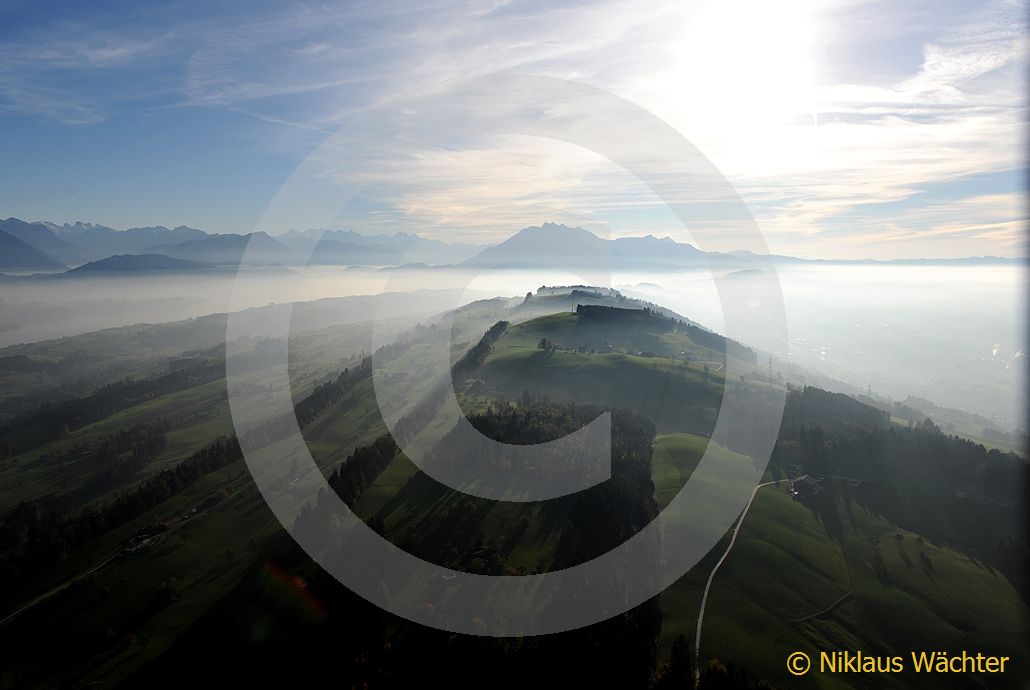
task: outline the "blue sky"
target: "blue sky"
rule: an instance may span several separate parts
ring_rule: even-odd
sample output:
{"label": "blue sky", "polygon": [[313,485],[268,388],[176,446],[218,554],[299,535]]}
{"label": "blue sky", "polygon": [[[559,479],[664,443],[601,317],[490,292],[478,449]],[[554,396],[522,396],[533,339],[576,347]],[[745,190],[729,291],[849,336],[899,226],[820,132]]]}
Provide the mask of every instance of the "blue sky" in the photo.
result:
{"label": "blue sky", "polygon": [[603,223],[617,235],[656,234],[691,240],[657,199],[606,160],[555,142],[502,136],[420,142],[416,149],[376,148],[394,112],[408,112],[441,82],[509,70],[584,82],[635,102],[674,126],[722,171],[749,205],[772,251],[806,256],[875,257],[1026,255],[1025,153],[1027,44],[1024,2],[620,2],[494,2],[463,3],[299,2],[54,3],[6,1],[0,9],[0,216],[59,222],[83,220],[119,227],[186,224],[217,232],[280,231],[325,224],[325,217],[299,207],[287,218],[266,216],[266,207],[293,174],[333,133],[346,132],[349,143],[322,177],[346,187],[359,167],[370,182],[331,224],[371,232],[403,230],[463,241],[492,242],[539,218],[541,208]]}

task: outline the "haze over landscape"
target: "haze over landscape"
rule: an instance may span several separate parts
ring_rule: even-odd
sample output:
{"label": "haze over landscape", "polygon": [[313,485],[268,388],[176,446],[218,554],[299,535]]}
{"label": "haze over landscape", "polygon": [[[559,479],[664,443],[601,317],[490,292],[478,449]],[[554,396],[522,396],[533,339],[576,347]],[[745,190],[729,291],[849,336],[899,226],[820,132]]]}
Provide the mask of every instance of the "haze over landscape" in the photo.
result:
{"label": "haze over landscape", "polygon": [[[453,2],[104,3],[9,3],[0,8],[0,642],[0,688],[270,686],[712,689],[1020,688],[1030,679],[1028,395],[1027,16],[1025,0],[961,2]],[[825,660],[857,654],[873,663],[842,670]]]}
{"label": "haze over landscape", "polygon": [[[350,231],[294,231],[280,236],[209,235],[197,229],[150,227],[119,231],[87,224],[60,226],[7,219],[0,228],[48,260],[37,266],[17,266],[20,279],[7,281],[0,309],[0,344],[15,344],[134,323],[172,320],[225,311],[247,241],[252,241],[249,258],[267,270],[243,290],[248,296],[242,304],[251,308],[289,299],[312,299],[376,293],[391,281],[392,289],[457,285],[475,274],[479,294],[518,294],[574,277],[575,270],[603,266],[612,285],[676,309],[719,331],[723,315],[712,277],[731,274],[744,281],[757,264],[750,255],[701,252],[691,245],[653,236],[607,240],[582,229],[547,222],[518,231],[497,246],[448,243],[403,233],[367,236]],[[869,389],[901,401],[912,395],[996,420],[1000,426],[1015,427],[1024,418],[1026,301],[1019,288],[1026,280],[1025,261],[977,256],[963,260],[813,261],[784,256],[774,259],[790,317],[789,361],[860,390]],[[402,265],[401,278],[384,269]]]}

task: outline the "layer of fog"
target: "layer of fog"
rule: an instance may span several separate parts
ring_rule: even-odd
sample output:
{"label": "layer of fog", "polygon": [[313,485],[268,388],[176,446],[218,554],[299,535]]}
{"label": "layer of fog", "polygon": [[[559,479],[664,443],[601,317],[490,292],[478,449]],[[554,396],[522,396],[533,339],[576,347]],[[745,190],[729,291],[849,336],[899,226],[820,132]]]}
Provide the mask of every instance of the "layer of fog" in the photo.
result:
{"label": "layer of fog", "polygon": [[[999,425],[1012,426],[1024,420],[1026,327],[1024,289],[1027,270],[1021,266],[922,266],[789,266],[778,271],[786,307],[788,344],[769,348],[782,353],[784,360],[857,387],[899,399],[915,394],[939,404],[995,417]],[[479,274],[447,270],[385,271],[317,267],[287,271],[279,269],[254,270],[239,279],[233,272],[154,276],[8,281],[0,287],[0,346],[73,335],[121,325],[166,322],[229,310],[234,288],[238,307],[249,307],[330,297],[444,288],[468,288],[468,292],[452,306],[485,295],[522,295],[544,284],[607,284],[672,309],[717,331],[723,332],[722,311],[712,276],[704,271],[661,274],[576,275],[551,271],[497,271]],[[759,347],[769,347],[768,342],[749,342]],[[745,272],[733,280],[750,280]]]}

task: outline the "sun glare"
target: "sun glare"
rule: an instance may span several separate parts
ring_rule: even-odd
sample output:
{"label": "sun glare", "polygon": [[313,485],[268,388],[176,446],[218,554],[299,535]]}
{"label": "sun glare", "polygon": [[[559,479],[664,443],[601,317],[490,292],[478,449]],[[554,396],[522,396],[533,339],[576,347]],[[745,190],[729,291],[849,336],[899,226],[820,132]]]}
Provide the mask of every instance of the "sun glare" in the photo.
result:
{"label": "sun glare", "polygon": [[742,3],[711,3],[686,17],[681,39],[676,49],[676,66],[671,74],[670,95],[689,128],[724,145],[734,141],[750,148],[748,159],[753,163],[765,157],[761,152],[772,146],[780,154],[785,130],[798,126],[809,127],[817,125],[816,66],[814,46],[817,29],[812,10],[801,3],[773,3],[752,0]]}

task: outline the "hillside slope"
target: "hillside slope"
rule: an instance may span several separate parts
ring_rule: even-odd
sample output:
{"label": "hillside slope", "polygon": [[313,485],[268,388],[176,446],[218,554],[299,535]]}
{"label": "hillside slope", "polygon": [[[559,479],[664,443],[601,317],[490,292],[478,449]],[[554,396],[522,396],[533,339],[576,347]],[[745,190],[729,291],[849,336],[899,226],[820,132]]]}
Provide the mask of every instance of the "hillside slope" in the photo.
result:
{"label": "hillside slope", "polygon": [[148,272],[159,271],[179,271],[210,268],[211,264],[201,262],[178,259],[159,254],[126,254],[113,256],[88,263],[66,272],[70,275],[81,275],[103,273]]}
{"label": "hillside slope", "polygon": [[33,269],[46,270],[63,269],[64,265],[60,262],[17,238],[5,232],[0,232],[0,269],[9,269],[22,270]]}
{"label": "hillside slope", "polygon": [[[318,648],[307,671],[333,673],[352,685],[411,684],[415,676],[384,677],[382,668],[422,669],[425,664],[463,664],[484,674],[504,669],[508,687],[524,686],[545,662],[569,670],[571,684],[581,663],[602,674],[629,673],[623,687],[641,687],[681,636],[692,642],[701,590],[726,540],[646,610],[554,640],[475,641],[412,627],[354,597],[290,544],[225,435],[232,429],[215,351],[181,354],[197,337],[216,338],[219,321],[154,331],[149,337],[177,334],[181,342],[162,356],[163,374],[119,384],[81,400],[22,409],[0,437],[15,454],[0,462],[0,491],[11,510],[3,515],[5,612],[85,573],[89,574],[0,628],[0,641],[9,651],[3,669],[16,684],[177,686],[202,665],[217,678],[268,682],[266,660]],[[625,409],[620,434],[640,440],[614,494],[595,492],[592,499],[516,504],[460,496],[426,477],[385,438],[367,359],[355,364],[368,336],[367,325],[320,332],[290,344],[298,362],[295,397],[306,442],[332,487],[378,530],[424,558],[474,571],[517,574],[559,567],[610,548],[651,518],[687,481],[702,452],[720,399],[725,359],[715,335],[647,312],[533,315],[533,300],[489,300],[458,310],[452,319],[430,320],[378,355],[374,367],[400,358],[416,364],[455,327],[457,361],[500,316],[522,315],[453,381],[465,410],[488,435],[514,442],[578,426],[604,405]],[[714,657],[782,687],[806,687],[787,677],[782,661],[793,648],[948,649],[975,644],[990,654],[1018,650],[1026,609],[1012,583],[1018,579],[990,554],[1012,519],[1006,491],[1024,488],[1017,460],[942,434],[932,426],[898,428],[880,411],[843,396],[809,389],[790,392],[779,443],[766,478],[781,481],[805,472],[821,476],[822,495],[795,499],[784,485],[762,488],[711,591],[702,638],[702,664]],[[52,345],[54,353],[106,346],[128,332]],[[807,687],[877,687],[855,678],[811,675]],[[276,343],[253,343],[254,387],[263,387],[262,352]],[[713,446],[719,463],[752,462],[746,457]],[[936,679],[957,687],[978,687],[976,677]],[[898,676],[894,687],[927,687],[917,678]],[[163,530],[144,548],[126,550],[156,528]],[[431,396],[432,388],[412,385],[412,398]],[[1015,672],[992,687],[1019,687]],[[634,662],[618,656],[632,645]],[[719,485],[705,493],[718,501]]]}

